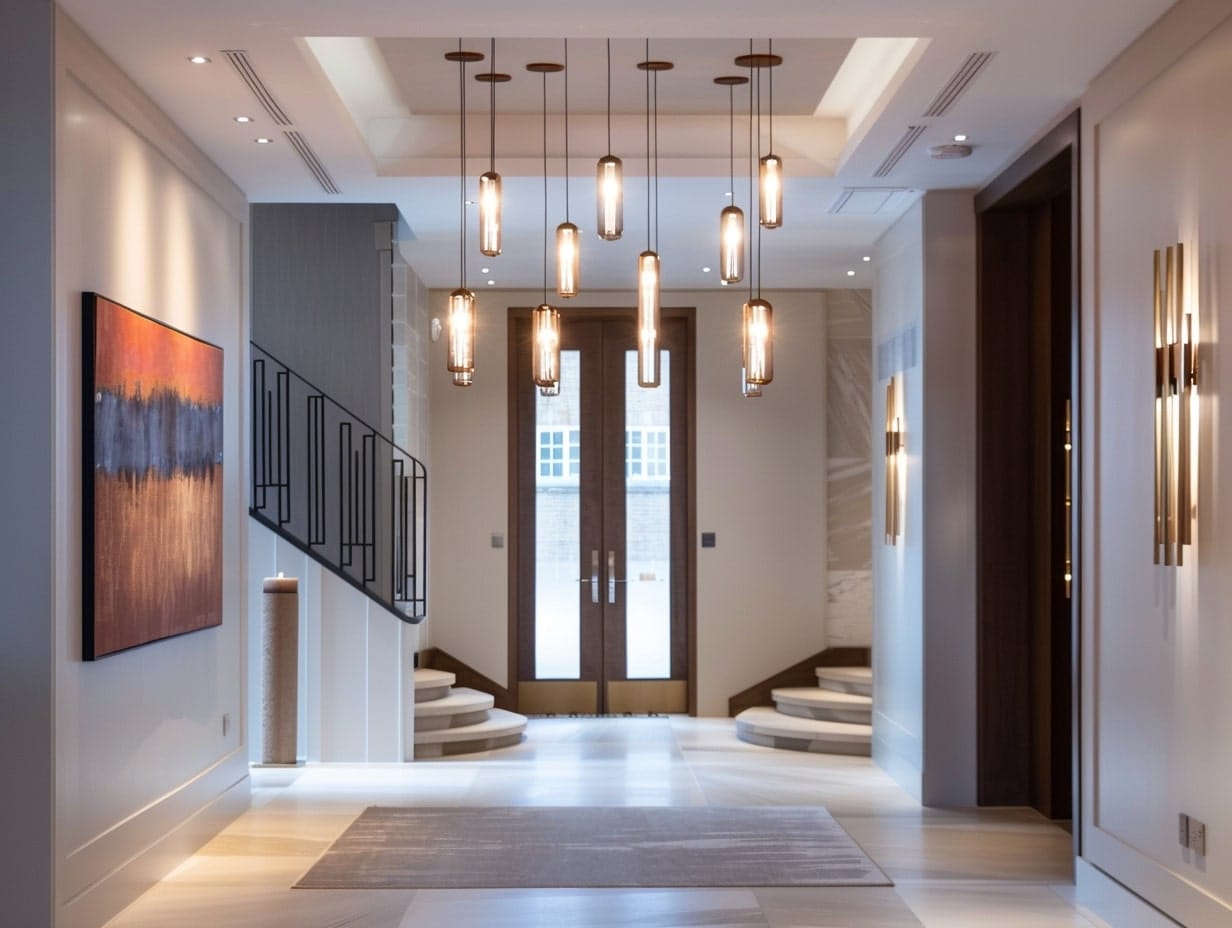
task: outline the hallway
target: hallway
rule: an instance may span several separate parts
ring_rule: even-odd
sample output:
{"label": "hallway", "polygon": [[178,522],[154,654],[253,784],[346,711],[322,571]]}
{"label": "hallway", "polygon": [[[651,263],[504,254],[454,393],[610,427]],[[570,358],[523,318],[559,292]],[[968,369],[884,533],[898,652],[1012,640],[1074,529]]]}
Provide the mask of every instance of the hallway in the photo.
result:
{"label": "hallway", "polygon": [[[213,928],[420,928],[488,926],[715,926],[933,928],[1097,928],[1105,923],[1083,915],[1073,904],[1071,835],[1027,810],[946,811],[921,808],[867,758],[814,755],[760,748],[737,740],[731,719],[664,718],[535,719],[522,745],[487,755],[405,765],[324,765],[291,770],[253,769],[252,809],[109,924],[109,928],[172,928],[207,925]],[[894,881],[895,888],[643,890],[451,890],[391,891],[289,890],[291,885],[366,806],[371,805],[824,805]]]}

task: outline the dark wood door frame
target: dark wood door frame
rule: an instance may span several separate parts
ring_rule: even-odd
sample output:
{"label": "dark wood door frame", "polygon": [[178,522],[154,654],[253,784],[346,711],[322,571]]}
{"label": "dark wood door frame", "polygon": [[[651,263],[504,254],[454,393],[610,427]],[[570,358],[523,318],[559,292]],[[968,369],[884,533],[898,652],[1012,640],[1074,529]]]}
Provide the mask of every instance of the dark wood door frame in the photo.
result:
{"label": "dark wood door frame", "polygon": [[[1029,569],[1014,565],[992,520],[1028,506],[1006,498],[1008,475],[998,468],[1013,467],[1037,482],[1036,492],[1046,497],[1056,480],[1055,463],[1046,461],[1033,446],[1038,436],[1014,429],[1030,422],[997,424],[991,405],[1020,378],[1032,382],[1028,358],[1052,351],[1069,355],[1065,370],[1054,370],[1055,382],[1035,389],[1036,423],[1050,394],[1067,391],[1071,401],[1072,453],[1072,587],[1068,611],[1068,667],[1051,669],[1069,685],[1060,689],[1069,705],[1047,709],[1064,713],[1069,727],[1069,803],[1073,818],[1079,818],[1081,741],[1080,737],[1081,591],[1080,537],[1081,437],[1080,430],[1080,115],[1076,110],[977,195],[979,291],[977,389],[980,393],[977,479],[979,564],[977,576],[979,680],[979,787],[981,804],[1035,804],[1039,800],[1062,809],[1055,796],[1038,800],[1039,780],[1049,772],[1040,764],[1026,770],[1023,766],[1049,747],[1035,742],[1030,714],[1041,710],[1033,703],[1031,670],[1015,659],[1015,648],[1032,647],[1031,635],[1018,628],[1002,611],[1015,589],[1026,589],[1032,582]],[[1055,332],[1033,321],[1032,299],[1068,307],[1068,331]],[[1018,351],[985,356],[987,350],[1005,345],[1010,324],[1027,340]],[[1074,829],[1075,853],[1079,853],[1080,829]],[[1057,280],[1066,280],[1066,292],[1059,292]],[[1030,521],[1030,512],[1017,513]],[[1019,539],[1024,549],[1032,543]]]}
{"label": "dark wood door frame", "polygon": [[[684,482],[685,521],[683,551],[672,553],[682,555],[685,566],[684,582],[673,585],[674,606],[683,606],[687,644],[682,656],[673,644],[673,677],[677,676],[682,661],[687,675],[687,707],[690,715],[697,714],[697,632],[696,597],[697,556],[696,427],[696,324],[694,308],[664,307],[661,312],[663,320],[682,320],[684,328],[686,362],[682,371],[673,370],[673,384],[684,387],[685,457],[678,472],[676,462],[672,468],[672,480]],[[525,463],[519,460],[518,449],[519,401],[525,393],[523,379],[530,348],[529,339],[514,337],[521,326],[527,329],[532,310],[528,307],[511,307],[509,311],[508,370],[508,523],[506,536],[509,541],[508,562],[508,687],[515,705],[523,658],[533,646],[533,642],[524,640],[517,619],[528,591],[520,589],[519,574],[520,553],[527,543],[520,536],[521,503],[517,489]],[[584,307],[571,310],[588,321],[603,322],[628,319],[629,309]],[[613,403],[613,397],[604,397],[604,403]]]}

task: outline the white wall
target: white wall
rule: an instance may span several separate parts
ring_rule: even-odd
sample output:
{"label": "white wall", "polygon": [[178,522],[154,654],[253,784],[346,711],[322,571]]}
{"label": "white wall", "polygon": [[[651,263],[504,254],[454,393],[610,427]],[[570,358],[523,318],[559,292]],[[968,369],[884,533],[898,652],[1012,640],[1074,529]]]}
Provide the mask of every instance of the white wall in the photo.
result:
{"label": "white wall", "polygon": [[[1232,821],[1226,778],[1232,767],[1232,634],[1227,605],[1232,598],[1232,496],[1226,490],[1222,446],[1232,424],[1232,404],[1220,400],[1225,364],[1219,341],[1230,312],[1228,294],[1232,271],[1232,22],[1226,2],[1185,2],[1178,5],[1095,81],[1083,101],[1083,416],[1078,448],[1084,453],[1082,857],[1182,923],[1197,928],[1232,923],[1232,860],[1226,852]],[[1187,271],[1204,351],[1199,396],[1196,540],[1180,569],[1152,565],[1153,427],[1153,360],[1152,251],[1181,241],[1191,255]],[[1209,826],[1208,853],[1204,859],[1181,847],[1176,836],[1178,812],[1192,813]],[[1079,870],[1083,891],[1093,884],[1090,868]]]}
{"label": "white wall", "polygon": [[[57,926],[99,926],[247,806],[246,739],[243,719],[245,658],[245,447],[243,379],[247,331],[245,297],[246,203],[241,193],[62,15],[57,18],[56,83],[55,454],[54,563],[59,565],[54,619],[56,807],[55,840]],[[224,348],[224,624],[87,663],[81,661],[81,379],[81,291],[92,289]]]}
{"label": "white wall", "polygon": [[[911,793],[928,805],[969,806],[976,802],[975,459],[975,224],[972,194],[965,192],[932,192],[913,206],[877,243],[873,323],[874,382],[872,424],[875,448],[882,447],[886,383],[892,373],[902,374],[906,467],[903,535],[896,546],[885,545],[881,531],[874,531],[874,759]],[[873,488],[884,486],[884,456],[874,454]],[[884,498],[874,491],[873,525],[884,524]]]}
{"label": "white wall", "polygon": [[[665,293],[665,306],[697,306],[697,529],[717,532],[717,548],[698,550],[698,711],[704,715],[727,715],[727,697],[825,647],[825,322],[821,293],[767,292],[776,310],[775,380],[759,400],[740,396],[739,292],[706,291]],[[476,383],[467,389],[454,388],[445,369],[444,340],[434,345],[430,357],[431,460],[429,474],[432,549],[428,633],[429,640],[500,683],[507,683],[507,550],[489,547],[491,532],[507,532],[507,307],[538,304],[539,292],[480,292]],[[590,293],[568,305],[630,306],[631,293]],[[445,293],[433,293],[433,315],[444,315]]]}

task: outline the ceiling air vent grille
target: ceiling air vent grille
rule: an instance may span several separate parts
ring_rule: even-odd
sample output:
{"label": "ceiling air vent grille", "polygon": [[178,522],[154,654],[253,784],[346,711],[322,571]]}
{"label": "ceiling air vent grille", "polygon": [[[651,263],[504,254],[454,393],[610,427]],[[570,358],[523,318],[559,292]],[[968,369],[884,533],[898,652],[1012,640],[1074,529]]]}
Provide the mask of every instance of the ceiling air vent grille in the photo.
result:
{"label": "ceiling air vent grille", "polygon": [[289,126],[292,122],[263,81],[257,74],[245,52],[241,50],[224,50],[223,53],[244,82],[249,88],[276,125]]}
{"label": "ceiling air vent grille", "polygon": [[326,192],[330,194],[340,194],[339,189],[315,153],[298,130],[289,130],[284,132],[285,137]]}
{"label": "ceiling air vent grille", "polygon": [[992,52],[976,52],[969,55],[946,85],[941,89],[923,114],[924,118],[935,118],[945,115],[996,53]]}
{"label": "ceiling air vent grille", "polygon": [[907,126],[907,130],[873,174],[878,178],[888,176],[894,169],[900,160],[923,133],[926,127],[922,125]]}

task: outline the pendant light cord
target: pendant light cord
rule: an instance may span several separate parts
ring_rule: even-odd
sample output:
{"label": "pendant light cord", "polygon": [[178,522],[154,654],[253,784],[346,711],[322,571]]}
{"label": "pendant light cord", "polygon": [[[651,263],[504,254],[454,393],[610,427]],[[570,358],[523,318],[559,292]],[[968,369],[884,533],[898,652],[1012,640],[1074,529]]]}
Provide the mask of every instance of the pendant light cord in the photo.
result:
{"label": "pendant light cord", "polygon": [[[459,182],[460,226],[461,230],[460,245],[460,265],[461,287],[465,290],[466,284],[466,230],[467,232],[465,192],[466,158],[466,105],[465,82],[465,61],[459,59],[460,116],[460,159]],[[462,40],[459,38],[458,47],[459,54],[462,50]]]}
{"label": "pendant light cord", "polygon": [[658,133],[658,98],[657,85],[658,69],[653,72],[654,102],[654,249],[657,253],[659,249],[659,166],[658,162],[659,156]]}
{"label": "pendant light cord", "polygon": [[731,193],[732,202],[731,205],[735,206],[734,169],[734,85],[729,84],[729,189]]}
{"label": "pendant light cord", "polygon": [[606,42],[607,72],[607,152],[610,157],[611,154],[611,58],[610,37]]}
{"label": "pendant light cord", "polygon": [[[646,117],[646,171],[647,175],[646,184],[647,218],[647,251],[651,251],[651,196],[650,173],[651,168],[650,149],[651,134],[650,129],[650,73],[648,68],[645,73]],[[649,40],[645,39],[645,60],[649,62]]]}
{"label": "pendant light cord", "polygon": [[[753,139],[754,99],[754,72],[750,73],[749,88],[749,131],[748,135],[749,189],[749,205],[750,215],[752,217],[754,200],[753,198],[754,184],[753,180],[755,167]],[[748,274],[749,300],[753,299],[753,275],[751,267]],[[752,264],[752,253],[753,245],[752,236],[749,236],[747,246],[750,252],[750,264]],[[753,47],[753,42],[750,38],[749,45],[749,51],[751,56]]]}
{"label": "pendant light cord", "polygon": [[495,174],[495,140],[496,118],[496,64],[495,39],[492,37],[490,48],[492,79],[490,83],[490,171]]}
{"label": "pendant light cord", "polygon": [[769,62],[768,66],[769,76],[769,140],[768,153],[772,155],[774,151],[773,136],[774,120],[773,93],[773,75],[774,71],[773,54],[773,39],[768,39],[768,52]]}
{"label": "pendant light cord", "polygon": [[564,169],[565,190],[566,224],[570,222],[570,182],[569,159],[569,115],[568,92],[568,42],[567,37],[564,41]]}
{"label": "pendant light cord", "polygon": [[[761,298],[762,231],[763,227],[759,217],[757,228],[757,253],[756,270],[757,280],[756,284],[757,298]],[[760,166],[761,159],[761,147],[762,139],[760,130],[761,124],[761,69],[757,69],[757,120],[758,124],[757,141],[757,161]]]}
{"label": "pendant light cord", "polygon": [[543,249],[543,303],[547,305],[548,253],[548,170],[547,147],[547,108],[546,71],[541,73],[542,79],[543,127],[543,192],[544,196]]}

